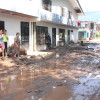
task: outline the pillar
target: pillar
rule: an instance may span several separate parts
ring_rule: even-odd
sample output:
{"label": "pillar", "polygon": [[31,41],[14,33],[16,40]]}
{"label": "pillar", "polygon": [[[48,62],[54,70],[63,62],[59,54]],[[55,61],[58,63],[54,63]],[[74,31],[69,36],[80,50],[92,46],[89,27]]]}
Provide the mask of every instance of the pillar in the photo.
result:
{"label": "pillar", "polygon": [[33,51],[37,51],[36,40],[36,22],[33,22]]}

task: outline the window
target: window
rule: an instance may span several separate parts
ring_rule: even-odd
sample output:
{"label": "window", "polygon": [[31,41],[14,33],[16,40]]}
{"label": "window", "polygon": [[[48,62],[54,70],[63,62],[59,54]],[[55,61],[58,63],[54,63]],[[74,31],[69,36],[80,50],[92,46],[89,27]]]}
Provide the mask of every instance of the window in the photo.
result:
{"label": "window", "polygon": [[37,36],[37,44],[40,45],[45,45],[45,37],[47,33],[48,35],[48,27],[38,26],[37,26],[36,30],[37,34],[36,38]]}
{"label": "window", "polygon": [[21,40],[22,44],[26,44],[24,43],[29,42],[29,22],[21,22]]}
{"label": "window", "polygon": [[61,7],[61,15],[64,16],[65,16],[65,8]]}
{"label": "window", "polygon": [[70,31],[73,32],[73,30]]}
{"label": "window", "polygon": [[3,30],[5,29],[4,25],[4,21],[0,21],[0,29]]}
{"label": "window", "polygon": [[79,32],[79,39],[83,39],[84,37],[84,32]]}
{"label": "window", "polygon": [[88,24],[85,24],[85,28],[88,28]]}
{"label": "window", "polygon": [[71,19],[71,13],[70,10],[68,15],[70,16],[67,18]]}
{"label": "window", "polygon": [[51,11],[51,9],[52,1],[50,0],[42,0],[43,9],[50,11]]}
{"label": "window", "polygon": [[94,23],[91,23],[90,25],[90,29],[94,29]]}

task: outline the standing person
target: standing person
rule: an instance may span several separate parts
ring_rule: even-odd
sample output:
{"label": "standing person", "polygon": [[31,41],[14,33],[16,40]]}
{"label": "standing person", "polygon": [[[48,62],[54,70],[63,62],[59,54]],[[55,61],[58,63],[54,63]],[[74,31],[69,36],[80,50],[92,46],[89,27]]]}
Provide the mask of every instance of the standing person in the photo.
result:
{"label": "standing person", "polygon": [[0,50],[1,48],[0,53],[2,53],[2,57],[4,58],[4,48],[3,37],[2,30],[0,30]]}
{"label": "standing person", "polygon": [[46,34],[46,41],[47,49],[50,49],[51,45],[51,38],[49,34],[50,33]]}
{"label": "standing person", "polygon": [[17,32],[19,33],[16,33],[16,37],[14,39],[14,47],[15,53],[15,57],[18,56],[19,58],[20,54],[20,41],[19,34],[21,33]]}
{"label": "standing person", "polygon": [[8,42],[7,30],[4,30],[4,32],[3,41],[5,46],[4,53],[7,58],[7,40]]}
{"label": "standing person", "polygon": [[48,35],[48,47],[50,50],[51,46],[51,38],[49,34]]}

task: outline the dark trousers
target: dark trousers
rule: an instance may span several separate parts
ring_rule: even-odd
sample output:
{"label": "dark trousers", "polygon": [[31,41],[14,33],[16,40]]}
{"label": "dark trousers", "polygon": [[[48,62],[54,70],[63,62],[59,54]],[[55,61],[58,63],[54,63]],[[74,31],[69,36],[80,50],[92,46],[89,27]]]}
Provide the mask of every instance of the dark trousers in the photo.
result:
{"label": "dark trousers", "polygon": [[51,45],[51,43],[47,43],[47,49],[50,49]]}
{"label": "dark trousers", "polygon": [[4,52],[4,56],[7,51],[7,42],[4,42],[5,47]]}

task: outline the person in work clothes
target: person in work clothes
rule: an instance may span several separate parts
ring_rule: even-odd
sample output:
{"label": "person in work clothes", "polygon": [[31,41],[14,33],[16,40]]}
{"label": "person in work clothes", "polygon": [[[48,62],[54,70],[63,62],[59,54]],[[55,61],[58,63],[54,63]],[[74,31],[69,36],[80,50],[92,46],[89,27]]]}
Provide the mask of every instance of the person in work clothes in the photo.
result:
{"label": "person in work clothes", "polygon": [[49,34],[46,34],[46,41],[47,49],[50,49],[51,45],[51,38]]}
{"label": "person in work clothes", "polygon": [[14,39],[14,45],[15,57],[18,56],[19,58],[20,54],[20,42],[19,33],[16,33],[16,37]]}
{"label": "person in work clothes", "polygon": [[5,56],[7,57],[7,40],[8,42],[7,30],[4,30],[4,33],[3,40],[5,48],[4,51]]}
{"label": "person in work clothes", "polygon": [[0,30],[0,53],[2,53],[2,57],[4,58],[4,50],[5,46],[4,48],[3,37],[2,30]]}

